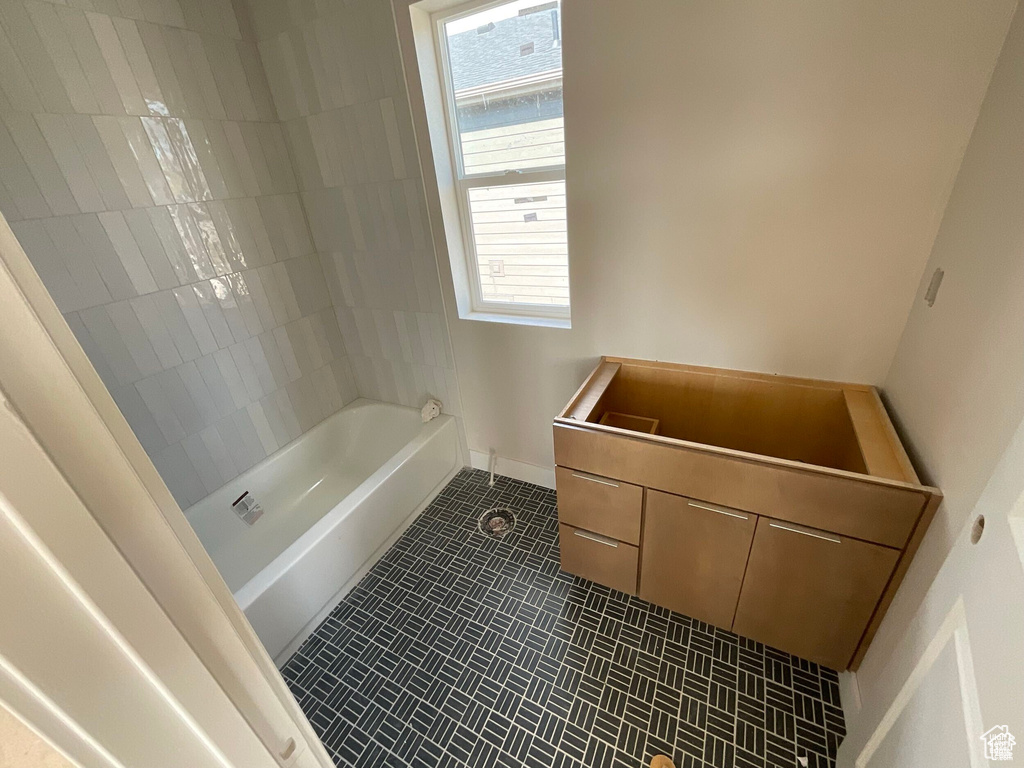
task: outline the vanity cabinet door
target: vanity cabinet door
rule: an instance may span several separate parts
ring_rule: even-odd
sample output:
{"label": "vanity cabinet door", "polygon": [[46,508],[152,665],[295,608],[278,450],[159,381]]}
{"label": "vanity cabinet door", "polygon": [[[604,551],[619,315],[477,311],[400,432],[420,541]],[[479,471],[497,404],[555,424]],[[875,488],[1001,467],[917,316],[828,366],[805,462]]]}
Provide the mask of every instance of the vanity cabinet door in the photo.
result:
{"label": "vanity cabinet door", "polygon": [[846,669],[899,557],[897,550],[773,519],[762,517],[758,522],[733,627],[734,632],[838,670]]}
{"label": "vanity cabinet door", "polygon": [[645,514],[639,595],[648,601],[726,629],[731,628],[757,518],[753,514],[648,489]]}

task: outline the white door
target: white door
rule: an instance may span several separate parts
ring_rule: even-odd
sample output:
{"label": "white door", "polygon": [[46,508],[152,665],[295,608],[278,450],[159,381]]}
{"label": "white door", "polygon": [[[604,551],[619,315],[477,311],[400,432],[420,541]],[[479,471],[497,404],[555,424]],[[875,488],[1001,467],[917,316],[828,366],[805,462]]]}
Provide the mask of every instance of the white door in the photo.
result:
{"label": "white door", "polygon": [[332,761],[147,456],[64,321],[4,219],[0,215],[0,703],[83,766],[244,766],[248,768],[328,768]]}
{"label": "white door", "polygon": [[263,744],[75,494],[0,392],[0,616],[0,699],[84,766],[129,766],[226,768],[233,766],[276,768],[278,763]]}
{"label": "white door", "polygon": [[[1024,763],[1024,423],[1016,433],[902,640],[891,649],[871,649],[861,675],[874,681],[873,689],[865,692],[865,709],[847,712],[852,729],[840,749],[838,765],[844,768],[953,768],[998,765],[1010,754],[1018,765]],[[885,658],[871,658],[873,652],[885,653]],[[983,531],[977,519],[984,517]]]}

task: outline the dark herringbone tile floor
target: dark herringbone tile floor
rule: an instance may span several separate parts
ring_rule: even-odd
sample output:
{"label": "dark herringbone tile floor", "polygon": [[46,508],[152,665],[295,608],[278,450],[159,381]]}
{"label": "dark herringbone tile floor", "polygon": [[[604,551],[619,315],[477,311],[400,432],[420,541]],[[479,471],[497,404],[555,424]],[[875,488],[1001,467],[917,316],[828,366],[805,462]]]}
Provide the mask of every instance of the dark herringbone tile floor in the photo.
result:
{"label": "dark herringbone tile floor", "polygon": [[[835,751],[845,732],[836,672],[560,571],[556,504],[553,491],[502,477],[490,489],[485,472],[463,470],[299,649],[282,671],[291,689],[339,766],[473,766],[527,766],[539,768],[645,768],[653,754],[668,753],[679,768],[794,768],[805,757],[809,766],[834,766]],[[517,526],[500,541],[483,536],[477,529],[477,516],[495,504],[512,508]]]}

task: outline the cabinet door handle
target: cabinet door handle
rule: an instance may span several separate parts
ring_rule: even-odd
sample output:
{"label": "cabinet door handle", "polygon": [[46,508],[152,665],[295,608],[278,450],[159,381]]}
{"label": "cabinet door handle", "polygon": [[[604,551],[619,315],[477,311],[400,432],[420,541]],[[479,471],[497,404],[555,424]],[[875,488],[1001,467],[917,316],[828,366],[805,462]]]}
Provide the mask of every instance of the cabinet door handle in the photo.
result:
{"label": "cabinet door handle", "polygon": [[774,523],[769,523],[770,527],[799,534],[826,541],[837,544],[842,544],[841,540],[820,534],[808,531],[790,527]]}
{"label": "cabinet door handle", "polygon": [[614,482],[574,472],[572,473],[572,477],[613,487],[618,489],[619,484]]}
{"label": "cabinet door handle", "polygon": [[618,541],[596,534],[577,529],[574,531],[574,535],[590,541],[614,548],[618,548]]}
{"label": "cabinet door handle", "polygon": [[749,516],[735,512],[718,507],[697,503],[692,501],[688,501],[688,506],[713,512],[742,520],[749,520]]}

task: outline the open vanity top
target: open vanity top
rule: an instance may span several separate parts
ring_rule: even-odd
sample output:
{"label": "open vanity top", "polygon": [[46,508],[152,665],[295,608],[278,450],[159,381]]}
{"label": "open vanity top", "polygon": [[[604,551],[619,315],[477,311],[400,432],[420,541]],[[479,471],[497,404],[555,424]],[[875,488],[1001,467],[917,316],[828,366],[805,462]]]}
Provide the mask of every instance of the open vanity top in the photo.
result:
{"label": "open vanity top", "polygon": [[760,461],[859,474],[920,487],[920,482],[894,430],[876,389],[872,386],[610,357],[605,357],[554,422],[656,442],[690,446],[709,451],[748,455]]}

